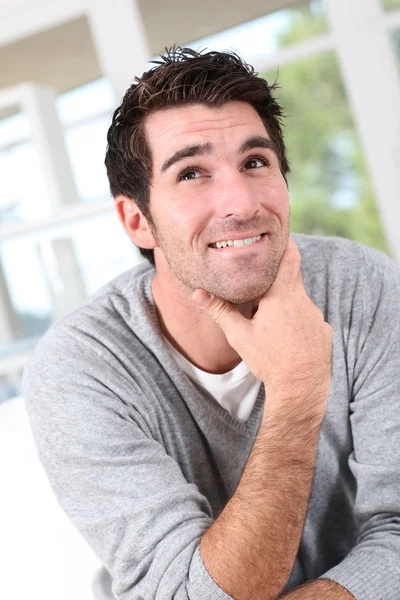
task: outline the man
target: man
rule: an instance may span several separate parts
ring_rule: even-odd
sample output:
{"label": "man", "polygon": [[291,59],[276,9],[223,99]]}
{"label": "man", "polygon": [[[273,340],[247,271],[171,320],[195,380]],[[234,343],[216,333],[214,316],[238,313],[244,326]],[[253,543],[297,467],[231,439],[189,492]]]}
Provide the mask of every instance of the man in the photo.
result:
{"label": "man", "polygon": [[119,217],[128,235],[149,260],[115,279],[73,313],[53,326],[41,341],[25,373],[23,391],[40,456],[62,508],[105,564],[95,583],[96,598],[203,600],[270,600],[284,596],[291,600],[398,600],[400,587],[400,514],[399,479],[400,277],[398,267],[384,254],[344,239],[289,234],[289,198],[285,177],[289,169],[274,90],[234,54],[173,49],[129,88],[109,128],[106,166]]}

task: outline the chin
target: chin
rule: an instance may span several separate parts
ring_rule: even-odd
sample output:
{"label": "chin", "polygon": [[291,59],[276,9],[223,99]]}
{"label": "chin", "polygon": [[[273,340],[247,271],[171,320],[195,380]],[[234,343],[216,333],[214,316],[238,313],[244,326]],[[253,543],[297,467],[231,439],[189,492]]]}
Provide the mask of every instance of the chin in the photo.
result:
{"label": "chin", "polygon": [[235,305],[242,305],[244,304],[258,302],[261,296],[262,296],[270,289],[271,285],[266,285],[264,281],[262,285],[257,285],[242,287],[239,289],[222,289],[206,290],[210,293]]}

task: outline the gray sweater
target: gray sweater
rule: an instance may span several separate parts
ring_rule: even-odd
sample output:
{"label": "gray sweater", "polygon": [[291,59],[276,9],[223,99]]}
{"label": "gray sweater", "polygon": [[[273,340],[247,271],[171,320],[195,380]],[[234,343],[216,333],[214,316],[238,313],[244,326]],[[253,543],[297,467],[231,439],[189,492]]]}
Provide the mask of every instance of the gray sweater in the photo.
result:
{"label": "gray sweater", "polygon": [[[61,506],[104,565],[94,584],[97,599],[146,600],[226,600],[230,598],[211,578],[203,565],[198,542],[236,490],[259,428],[266,398],[262,387],[248,422],[240,422],[180,370],[162,339],[151,292],[152,267],[146,262],[111,281],[76,311],[53,326],[40,341],[24,375],[23,392],[40,458]],[[393,261],[380,252],[343,239],[294,235],[302,256],[302,270],[307,293],[320,308],[334,331],[333,374],[327,410],[321,429],[313,490],[297,559],[287,588],[323,576],[335,580],[360,600],[400,600],[400,270]]]}

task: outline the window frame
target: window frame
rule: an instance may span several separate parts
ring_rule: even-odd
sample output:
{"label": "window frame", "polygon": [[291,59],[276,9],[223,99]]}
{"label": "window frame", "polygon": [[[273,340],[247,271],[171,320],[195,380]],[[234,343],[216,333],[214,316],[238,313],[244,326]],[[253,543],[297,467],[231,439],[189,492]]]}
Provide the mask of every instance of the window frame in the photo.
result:
{"label": "window frame", "polygon": [[[60,224],[73,223],[82,219],[109,213],[114,213],[114,207],[109,196],[94,204],[82,202],[78,197],[77,193],[73,192],[74,201],[68,204],[58,203],[47,217],[20,223],[4,223],[0,228],[0,243],[6,240],[22,237],[31,233],[39,233]],[[273,55],[262,60],[255,61],[253,65],[257,72],[262,72],[290,64],[332,51],[340,54],[342,41],[339,33],[331,31],[325,34],[314,36],[297,44],[283,48]],[[7,106],[6,92],[8,96],[8,105],[22,104],[29,118],[37,124],[44,118],[44,108],[48,109],[49,104],[53,103],[55,112],[55,94],[50,89],[46,99],[44,95],[36,94],[34,111],[31,104],[20,102],[23,96],[21,85],[19,91],[13,90],[13,95],[8,91],[0,93],[0,106]],[[0,358],[0,375],[12,376],[21,370],[30,353],[25,350],[23,352]],[[382,5],[381,20],[381,27],[385,29],[388,34],[400,27],[400,8],[385,13]],[[44,169],[48,171],[51,149],[56,142],[49,129],[42,126],[41,141],[43,148],[48,147],[44,155]],[[94,113],[90,116],[70,122],[64,127],[58,122],[59,126],[64,132],[79,125],[85,125],[100,117],[110,116],[111,112],[102,110]],[[362,129],[361,142],[365,147],[365,141],[371,134],[365,130],[365,125],[358,123],[358,127]],[[56,176],[61,178],[61,185],[65,183],[65,172],[61,173],[62,168],[58,166],[55,170]],[[379,0],[363,0],[370,6],[376,7]],[[350,104],[353,111],[357,110],[357,102],[353,98]],[[363,36],[362,32],[355,28],[354,36]],[[382,194],[377,193],[377,202],[382,204]],[[348,0],[334,0],[344,6]],[[110,68],[118,69],[119,65],[114,64]],[[400,82],[397,77],[399,92],[400,96]],[[28,140],[19,140],[18,144],[26,142]],[[400,252],[395,255],[395,259],[400,257]],[[329,16],[328,10],[328,20],[332,26]],[[327,0],[328,5],[333,0]]]}

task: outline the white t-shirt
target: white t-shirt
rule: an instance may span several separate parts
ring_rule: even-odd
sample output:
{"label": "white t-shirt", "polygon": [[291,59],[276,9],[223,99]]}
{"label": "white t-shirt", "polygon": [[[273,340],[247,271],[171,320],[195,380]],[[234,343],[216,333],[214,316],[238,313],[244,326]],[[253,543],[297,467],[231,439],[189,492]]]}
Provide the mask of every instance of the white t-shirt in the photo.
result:
{"label": "white t-shirt", "polygon": [[257,397],[261,383],[249,369],[243,361],[232,370],[222,374],[210,374],[196,367],[181,354],[176,349],[166,338],[164,338],[171,353],[174,357],[179,366],[188,376],[191,379],[200,385],[206,390],[218,401],[220,405],[239,420],[245,422],[251,413]]}

